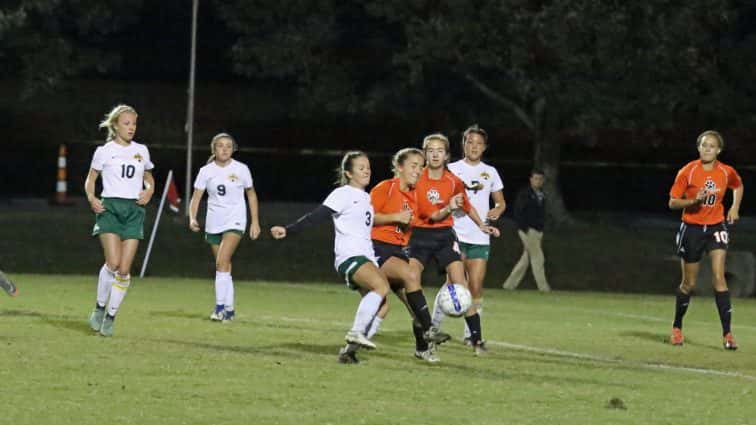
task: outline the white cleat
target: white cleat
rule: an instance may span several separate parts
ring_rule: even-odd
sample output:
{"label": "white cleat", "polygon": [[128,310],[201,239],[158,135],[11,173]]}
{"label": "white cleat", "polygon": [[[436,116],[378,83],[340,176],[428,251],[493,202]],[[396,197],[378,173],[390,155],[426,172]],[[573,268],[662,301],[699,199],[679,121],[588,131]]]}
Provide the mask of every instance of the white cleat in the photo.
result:
{"label": "white cleat", "polygon": [[438,363],[440,360],[435,354],[432,349],[427,349],[429,350],[421,351],[415,351],[415,352],[414,356],[418,359],[431,363]]}
{"label": "white cleat", "polygon": [[375,349],[376,345],[366,337],[364,333],[351,331],[346,334],[345,339],[346,343],[356,344],[366,349]]}

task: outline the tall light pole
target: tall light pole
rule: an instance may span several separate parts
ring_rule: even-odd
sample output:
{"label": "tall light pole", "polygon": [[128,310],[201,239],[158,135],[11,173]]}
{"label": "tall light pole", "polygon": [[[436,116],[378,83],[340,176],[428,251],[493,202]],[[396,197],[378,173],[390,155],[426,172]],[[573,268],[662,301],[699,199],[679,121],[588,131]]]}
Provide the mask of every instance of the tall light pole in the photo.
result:
{"label": "tall light pole", "polygon": [[192,191],[192,157],[193,135],[194,107],[195,76],[196,54],[196,36],[197,24],[198,4],[199,0],[193,0],[192,17],[191,38],[190,72],[189,81],[188,96],[187,117],[185,129],[187,133],[187,146],[185,192],[185,206],[187,217],[190,213],[190,202]]}

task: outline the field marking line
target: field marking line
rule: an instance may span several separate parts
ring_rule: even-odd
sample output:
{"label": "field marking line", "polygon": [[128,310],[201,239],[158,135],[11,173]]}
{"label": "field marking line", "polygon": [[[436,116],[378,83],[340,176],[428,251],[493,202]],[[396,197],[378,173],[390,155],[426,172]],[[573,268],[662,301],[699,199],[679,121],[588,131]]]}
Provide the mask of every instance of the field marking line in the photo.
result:
{"label": "field marking line", "polygon": [[[492,345],[517,350],[540,354],[546,354],[583,360],[636,367],[654,370],[666,370],[704,375],[739,378],[751,381],[756,382],[756,376],[750,375],[735,371],[726,371],[714,369],[680,366],[662,363],[655,363],[639,361],[617,359],[589,354],[568,351],[551,348],[544,348],[493,340],[488,339],[486,343]],[[266,320],[279,320],[289,322],[295,322],[317,324],[326,324],[348,328],[350,323],[338,321],[325,321],[309,318],[300,318],[284,316],[276,316],[266,315],[264,316],[257,316],[258,319]]]}
{"label": "field marking line", "polygon": [[756,376],[749,375],[734,371],[725,371],[714,369],[680,366],[661,363],[652,363],[648,362],[616,359],[589,354],[573,352],[549,348],[543,348],[505,342],[499,341],[487,340],[487,344],[513,349],[541,354],[547,354],[584,360],[606,363],[631,366],[651,369],[668,370],[718,376],[731,377],[737,377],[756,382]]}

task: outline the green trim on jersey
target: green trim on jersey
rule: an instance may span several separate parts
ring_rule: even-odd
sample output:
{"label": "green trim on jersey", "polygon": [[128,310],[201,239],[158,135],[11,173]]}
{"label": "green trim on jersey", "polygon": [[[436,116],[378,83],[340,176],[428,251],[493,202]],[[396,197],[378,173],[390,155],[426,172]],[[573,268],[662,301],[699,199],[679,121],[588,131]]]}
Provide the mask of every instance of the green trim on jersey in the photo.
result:
{"label": "green trim on jersey", "polygon": [[225,233],[234,233],[240,236],[244,236],[244,232],[240,230],[236,229],[229,229],[231,230],[226,230],[220,233],[205,233],[204,237],[205,241],[212,245],[218,245],[222,242],[222,238]]}
{"label": "green trim on jersey", "polygon": [[490,245],[473,244],[461,242],[459,242],[459,246],[462,253],[465,259],[482,259],[487,261],[489,259],[490,251]]}
{"label": "green trim on jersey", "polygon": [[135,199],[112,198],[103,198],[102,203],[105,208],[104,212],[96,215],[96,222],[92,231],[92,236],[108,233],[112,233],[116,234],[123,240],[133,239],[142,240],[144,236],[143,228],[145,216],[145,208],[137,204]]}
{"label": "green trim on jersey", "polygon": [[355,257],[350,257],[339,265],[337,269],[338,273],[344,280],[348,289],[357,290],[360,286],[353,281],[353,277],[356,272],[363,264],[371,262],[371,260],[364,256],[353,256]]}

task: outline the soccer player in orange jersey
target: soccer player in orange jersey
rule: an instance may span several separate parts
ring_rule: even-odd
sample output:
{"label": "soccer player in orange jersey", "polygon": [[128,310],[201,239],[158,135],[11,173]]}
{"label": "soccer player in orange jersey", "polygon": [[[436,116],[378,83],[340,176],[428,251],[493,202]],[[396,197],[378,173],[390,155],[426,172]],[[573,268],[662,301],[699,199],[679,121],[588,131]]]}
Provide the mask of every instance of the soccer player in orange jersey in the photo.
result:
{"label": "soccer player in orange jersey", "polygon": [[[407,306],[413,318],[413,330],[416,340],[415,357],[433,363],[439,360],[429,348],[429,343],[442,343],[450,339],[450,335],[431,330],[431,318],[426,299],[422,291],[420,276],[410,265],[407,250],[411,232],[411,223],[417,200],[414,186],[423,170],[425,160],[421,150],[414,148],[404,148],[397,152],[392,159],[393,171],[396,177],[379,182],[370,193],[375,213],[371,238],[380,269],[386,276],[397,294]],[[387,303],[374,319],[368,334],[369,338],[375,333],[387,311]]]}
{"label": "soccer player in orange jersey", "polygon": [[[744,191],[742,180],[734,168],[717,160],[717,157],[724,147],[723,137],[717,131],[706,131],[697,138],[697,146],[700,158],[687,164],[679,170],[670,192],[669,209],[682,209],[682,222],[676,238],[678,255],[681,259],[682,273],[682,280],[677,293],[675,315],[670,343],[674,345],[683,345],[682,320],[688,308],[691,296],[691,291],[695,288],[700,262],[704,252],[708,252],[711,262],[713,275],[712,282],[715,293],[715,299],[723,331],[723,344],[725,349],[736,350],[737,346],[730,329],[732,307],[725,275],[725,260],[729,237],[726,223],[732,224],[739,219],[739,210]],[[723,200],[727,188],[733,191],[732,204],[725,218]]]}
{"label": "soccer player in orange jersey", "polygon": [[[450,282],[467,286],[464,267],[457,239],[453,227],[453,214],[467,214],[483,232],[499,237],[499,230],[485,224],[467,198],[463,181],[448,170],[446,166],[449,156],[449,140],[443,134],[432,134],[424,138],[423,147],[426,157],[426,166],[416,185],[417,206],[416,217],[410,242],[410,263],[419,275],[434,257],[442,272],[447,274]],[[482,338],[480,319],[476,309],[472,307],[467,311],[465,319],[471,333],[471,342],[477,355],[485,352],[485,344]],[[432,322],[433,327],[437,328],[443,314],[435,301]]]}

